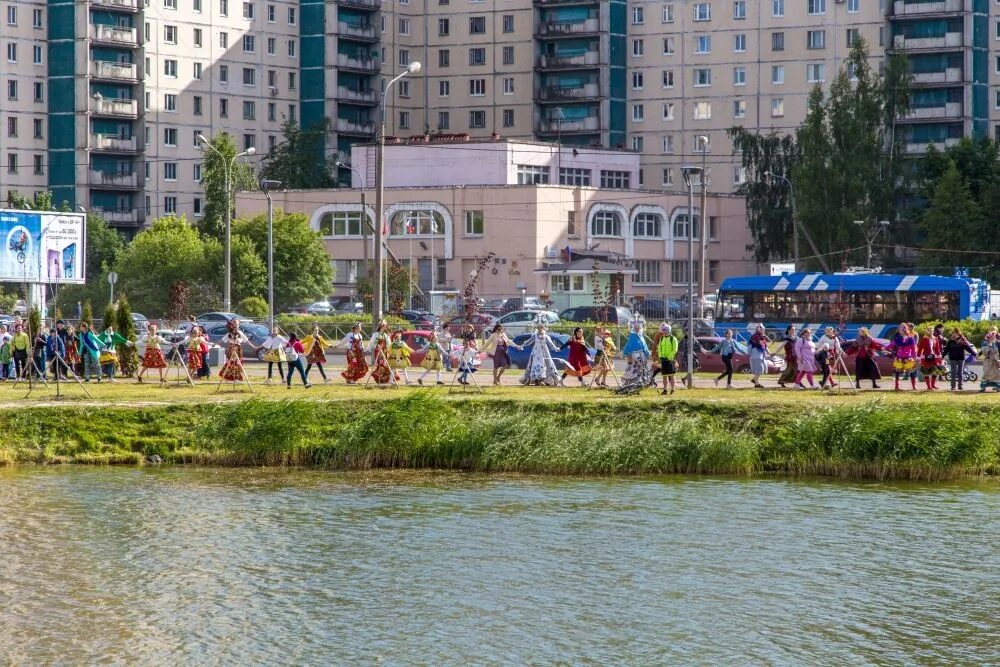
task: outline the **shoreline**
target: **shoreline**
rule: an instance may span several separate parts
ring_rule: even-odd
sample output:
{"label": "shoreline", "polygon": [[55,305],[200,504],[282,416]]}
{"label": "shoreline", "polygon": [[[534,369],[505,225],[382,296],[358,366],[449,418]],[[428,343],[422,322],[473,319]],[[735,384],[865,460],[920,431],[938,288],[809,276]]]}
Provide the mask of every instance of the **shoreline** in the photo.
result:
{"label": "shoreline", "polygon": [[1000,476],[1000,406],[977,402],[927,401],[918,405],[865,398],[823,405],[731,400],[723,402],[695,395],[667,401],[647,400],[530,400],[501,397],[457,399],[437,392],[418,391],[331,400],[250,397],[219,402],[195,401],[155,405],[90,406],[85,403],[0,408],[0,465],[35,464],[143,465],[158,459],[164,463],[224,466],[299,466],[346,470],[394,468],[456,470],[473,472],[613,476],[680,474],[823,476],[856,479],[937,480]]}

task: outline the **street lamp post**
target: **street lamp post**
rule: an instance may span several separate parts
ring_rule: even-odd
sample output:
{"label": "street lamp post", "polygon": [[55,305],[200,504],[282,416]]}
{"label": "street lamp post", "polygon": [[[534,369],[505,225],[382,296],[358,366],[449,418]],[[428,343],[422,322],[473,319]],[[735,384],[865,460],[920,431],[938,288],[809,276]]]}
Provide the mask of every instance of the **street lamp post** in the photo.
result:
{"label": "street lamp post", "polygon": [[705,174],[700,166],[682,166],[682,174],[689,193],[687,218],[688,224],[688,315],[687,332],[689,349],[687,353],[687,365],[685,381],[686,385],[689,389],[693,387],[694,359],[693,349],[694,337],[694,221],[694,176]]}
{"label": "street lamp post", "polygon": [[796,270],[799,270],[799,234],[800,228],[817,260],[825,273],[830,273],[829,267],[824,256],[820,254],[818,249],[808,231],[801,225],[797,215],[796,194],[793,182],[785,175],[768,171],[763,173],[764,178],[777,178],[784,181],[789,187],[792,212],[793,234],[793,259],[796,265]]}
{"label": "street lamp post", "polygon": [[267,223],[268,227],[267,252],[268,276],[268,310],[269,330],[274,331],[274,275],[273,252],[273,203],[270,191],[281,187],[282,182],[275,180],[261,180],[260,186],[267,200]]}
{"label": "street lamp post", "polygon": [[203,145],[216,153],[223,160],[224,170],[224,187],[226,195],[225,224],[225,268],[223,306],[224,312],[231,312],[231,235],[232,213],[231,171],[236,159],[255,154],[255,148],[251,147],[244,151],[235,155],[228,162],[222,153],[203,135],[199,134],[198,139]]}
{"label": "street lamp post", "polygon": [[368,246],[368,230],[369,224],[366,209],[366,205],[365,192],[367,188],[363,174],[359,170],[343,162],[339,161],[335,163],[338,168],[350,170],[358,177],[361,184],[360,202],[361,204],[361,226],[363,241],[363,253],[364,261],[362,262],[361,275],[364,277],[368,275],[367,268],[367,264],[370,257]]}
{"label": "street lamp post", "polygon": [[874,242],[880,233],[887,233],[890,222],[886,220],[879,221],[874,227],[874,231],[870,231],[865,225],[865,220],[855,220],[854,223],[860,227],[866,240],[867,252],[866,269],[872,269],[873,253],[873,246]]}
{"label": "street lamp post", "polygon": [[707,208],[707,167],[706,162],[709,145],[709,138],[705,135],[701,135],[696,138],[702,144],[702,163],[700,180],[701,184],[700,242],[699,279],[699,300],[698,304],[699,317],[704,318],[705,286],[707,255],[708,223]]}
{"label": "street lamp post", "polygon": [[387,84],[382,96],[380,127],[377,138],[376,151],[376,203],[375,207],[377,217],[375,233],[374,258],[376,277],[375,281],[376,285],[373,308],[373,324],[376,324],[384,313],[383,284],[385,279],[383,257],[384,229],[383,219],[384,215],[383,205],[384,193],[384,157],[386,114],[386,102],[393,84],[409,74],[413,74],[421,71],[421,62],[413,61],[408,64],[405,71],[395,77]]}

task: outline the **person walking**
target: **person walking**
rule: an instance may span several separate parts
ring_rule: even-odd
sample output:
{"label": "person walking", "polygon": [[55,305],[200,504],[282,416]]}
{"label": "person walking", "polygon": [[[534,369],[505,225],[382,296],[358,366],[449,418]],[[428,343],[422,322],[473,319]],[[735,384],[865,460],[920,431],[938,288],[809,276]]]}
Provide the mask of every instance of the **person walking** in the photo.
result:
{"label": "person walking", "polygon": [[459,373],[458,382],[464,385],[470,385],[468,379],[470,374],[475,372],[479,353],[475,336],[467,336],[463,335],[462,340],[463,346],[458,369]]}
{"label": "person walking", "polygon": [[[697,355],[704,352],[704,348],[698,341],[696,337],[689,335],[689,332],[685,332],[683,337],[680,342],[679,356],[678,360],[680,367],[684,369],[686,373],[689,366],[688,359],[692,360],[692,368],[695,373],[699,370],[701,365]],[[694,375],[685,375],[685,386],[689,389],[694,389]]]}
{"label": "person walking", "polygon": [[90,382],[91,377],[95,377],[98,384],[101,380],[101,371],[99,361],[101,346],[101,342],[97,336],[92,330],[88,322],[81,322],[78,336],[79,346],[83,363],[83,373],[85,382]]}
{"label": "person walking", "polygon": [[524,347],[533,346],[530,354],[520,383],[524,385],[543,385],[554,386],[559,383],[557,371],[550,352],[558,351],[558,349],[548,334],[545,322],[541,320],[536,320],[535,327],[535,334],[525,342]]}
{"label": "person walking", "polygon": [[[656,376],[663,374],[663,369],[659,357],[656,353],[659,342],[664,335],[664,327],[667,326],[664,322],[653,335],[651,342],[650,348],[653,353],[650,359],[651,371],[649,383],[650,387],[657,388]],[[667,387],[665,382],[664,387]]]}
{"label": "person walking", "polygon": [[21,379],[26,377],[25,372],[27,368],[31,342],[30,338],[24,329],[23,323],[15,324],[14,332],[11,343],[12,356],[14,363],[16,378]]}
{"label": "person walking", "polygon": [[76,329],[71,324],[65,328],[66,336],[64,341],[65,349],[65,361],[67,366],[74,374],[79,375],[83,374],[82,363],[79,347],[79,341]]}
{"label": "person walking", "polygon": [[118,366],[118,359],[116,346],[121,345],[134,346],[133,342],[126,339],[116,332],[115,333],[113,326],[108,325],[105,329],[97,338],[101,346],[99,361],[104,375],[106,375],[109,382],[117,382],[114,376],[116,367]]}
{"label": "person walking", "polygon": [[204,334],[204,330],[199,325],[193,325],[189,330],[189,334],[179,343],[182,347],[186,346],[186,361],[189,373],[193,379],[210,377],[211,373],[208,361],[208,352],[212,345],[208,337]]}
{"label": "person walking", "polygon": [[236,317],[227,322],[226,326],[227,332],[223,337],[221,341],[225,351],[225,361],[220,371],[220,378],[225,381],[233,383],[239,383],[244,381],[246,377],[242,361],[244,344],[249,345],[255,350],[260,348],[252,345],[247,337],[240,328],[240,321]]}
{"label": "person walking", "polygon": [[573,331],[571,338],[559,349],[569,349],[566,368],[560,377],[560,384],[564,386],[567,375],[571,375],[577,377],[581,386],[584,386],[584,377],[592,371],[589,354],[582,327],[576,327]]}
{"label": "person walking", "polygon": [[936,390],[936,376],[942,372],[943,362],[943,343],[935,328],[935,331],[925,331],[918,341],[917,348],[917,356],[919,360],[920,372],[923,378],[927,391]]}
{"label": "person walking", "polygon": [[825,379],[821,380],[821,388],[823,388],[828,381],[831,388],[836,387],[837,383],[833,378],[833,374],[839,374],[839,365],[843,351],[843,347],[840,339],[833,326],[827,326],[824,331],[824,335],[820,337],[816,344],[818,350],[824,350],[824,345],[827,352],[826,358],[826,362],[829,367],[825,372],[820,364],[820,371],[825,374]]}
{"label": "person walking", "polygon": [[146,331],[139,340],[139,347],[143,348],[141,366],[137,378],[138,383],[143,383],[143,378],[146,371],[152,368],[158,370],[161,387],[165,382],[165,374],[167,366],[167,362],[161,346],[169,347],[171,342],[159,335],[156,324],[148,323]]}
{"label": "person walking", "polygon": [[262,342],[261,347],[264,351],[263,359],[267,364],[267,378],[265,381],[266,386],[272,384],[273,373],[273,369],[276,364],[279,378],[279,385],[285,377],[285,374],[283,366],[285,361],[285,347],[288,342],[288,338],[280,335],[279,329],[276,326],[271,329],[269,336]]}
{"label": "person walking", "polygon": [[600,324],[595,331],[595,355],[594,359],[595,377],[593,383],[596,387],[607,388],[606,380],[607,374],[613,369],[614,359],[614,353],[616,349],[614,342],[609,330]]}
{"label": "person walking", "polygon": [[629,327],[630,331],[622,350],[626,363],[626,367],[622,377],[621,385],[615,392],[625,394],[637,393],[643,388],[649,385],[649,360],[651,352],[646,342],[644,331],[645,322],[640,315],[636,315],[630,320]]}
{"label": "person walking", "polygon": [[847,351],[847,355],[855,355],[855,378],[856,388],[861,389],[861,380],[870,380],[874,389],[879,389],[878,381],[882,377],[875,360],[878,351],[882,350],[883,346],[871,336],[867,328],[861,327],[858,331],[858,335],[854,342]]}
{"label": "person walking", "polygon": [[726,378],[726,389],[732,389],[733,367],[732,360],[737,348],[734,338],[734,333],[732,329],[727,329],[725,335],[713,349],[708,352],[708,354],[719,354],[724,364],[724,371],[714,379],[714,385],[718,388],[720,380]]}
{"label": "person walking", "polygon": [[399,329],[391,333],[388,355],[389,366],[396,375],[397,382],[401,373],[405,384],[409,385],[410,381],[407,370],[410,364],[409,357],[414,351],[402,338],[402,333]]}
{"label": "person walking", "polygon": [[361,332],[361,323],[355,323],[348,334],[339,342],[338,346],[346,347],[346,356],[347,368],[341,374],[349,386],[355,384],[367,374],[368,366],[365,358],[364,343],[364,338]]}
{"label": "person walking", "polygon": [[515,346],[511,340],[507,335],[503,324],[496,324],[493,329],[484,347],[484,352],[492,357],[493,361],[493,382],[494,386],[500,386],[503,375],[506,369],[510,368],[512,364],[508,350],[510,347],[523,348],[519,346]]}
{"label": "person walking", "polygon": [[34,378],[45,379],[47,376],[47,360],[48,336],[44,330],[40,329],[35,336],[32,349],[33,369]]}
{"label": "person walking", "polygon": [[51,328],[46,341],[46,357],[50,366],[53,377],[58,380],[65,380],[67,377],[64,369],[66,349],[63,339],[55,328]]}
{"label": "person walking", "polygon": [[322,378],[324,383],[329,383],[329,378],[325,375],[324,365],[328,361],[324,350],[332,345],[322,334],[318,324],[314,324],[311,334],[302,339],[301,343],[306,352],[306,357],[307,363],[305,371],[307,378],[313,366],[316,366]]}
{"label": "person walking", "polygon": [[368,350],[372,356],[371,377],[379,387],[388,386],[391,381],[393,374],[389,366],[387,356],[390,341],[387,331],[387,324],[383,319],[378,324],[369,343]]}
{"label": "person walking", "polygon": [[987,332],[978,355],[983,359],[983,374],[980,383],[980,393],[985,392],[987,388],[992,387],[995,392],[1000,392],[1000,338],[997,327],[993,326]]}
{"label": "person walking", "polygon": [[917,341],[910,324],[904,322],[899,325],[896,333],[886,348],[894,357],[893,365],[895,384],[895,391],[900,391],[900,380],[904,377],[909,377],[912,390],[916,392]]}
{"label": "person walking", "polygon": [[[430,372],[436,372],[436,385],[443,385],[441,378],[441,372],[444,366],[443,359],[447,352],[438,340],[437,329],[430,331],[427,342],[423,349],[424,357],[420,365],[425,369],[423,374],[417,380],[418,385],[423,385],[423,381]],[[494,384],[500,384],[496,380]],[[494,374],[496,378],[496,370]]]}
{"label": "person walking", "polygon": [[305,355],[305,349],[295,333],[290,333],[284,348],[284,353],[288,364],[288,368],[286,384],[288,389],[291,389],[293,375],[295,370],[298,370],[302,383],[305,388],[312,387],[308,381],[306,371],[303,363],[303,359]]}
{"label": "person walking", "polygon": [[674,394],[675,387],[675,378],[677,370],[676,359],[681,344],[673,334],[671,325],[665,323],[660,326],[660,338],[656,346],[656,355],[659,359],[660,369],[664,379],[664,385],[660,395]]}
{"label": "person walking", "polygon": [[[749,357],[752,379],[752,383],[755,388],[764,388],[759,380],[762,375],[766,374],[767,370],[767,354],[770,341],[763,324],[757,324],[748,344],[749,350]],[[798,358],[798,348],[796,348],[795,356]]]}
{"label": "person walking", "polygon": [[778,379],[778,385],[783,388],[789,383],[795,383],[798,369],[795,354],[795,349],[797,341],[796,330],[795,325],[789,325],[785,330],[782,342],[786,367]]}
{"label": "person walking", "polygon": [[968,355],[975,355],[976,351],[962,333],[961,328],[955,327],[943,347],[942,353],[948,360],[950,375],[950,387],[952,391],[958,390],[963,391],[963,377],[965,370],[965,362]]}
{"label": "person walking", "polygon": [[802,379],[808,379],[810,388],[816,388],[814,381],[814,375],[817,371],[816,348],[812,338],[812,332],[810,328],[806,327],[800,331],[795,350],[795,355],[798,367],[795,386],[802,390],[806,388],[802,383]]}

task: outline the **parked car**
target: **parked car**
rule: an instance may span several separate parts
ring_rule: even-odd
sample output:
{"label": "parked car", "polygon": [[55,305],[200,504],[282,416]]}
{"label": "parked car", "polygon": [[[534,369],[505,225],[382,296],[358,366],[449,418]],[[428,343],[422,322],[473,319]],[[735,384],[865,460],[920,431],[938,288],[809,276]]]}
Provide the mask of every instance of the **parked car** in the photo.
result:
{"label": "parked car", "polygon": [[[246,344],[242,345],[244,358],[254,358],[260,360],[263,358],[264,350],[254,350],[253,346],[258,346],[268,337],[268,331],[266,327],[261,325],[241,321],[240,326],[240,330],[247,336],[250,344]],[[222,339],[227,333],[227,328],[225,324],[218,324],[210,326],[206,326],[206,332],[209,338],[212,343],[219,344]]]}
{"label": "parked car", "polygon": [[483,332],[491,328],[496,320],[493,316],[481,313],[477,313],[471,316],[462,315],[451,319],[446,322],[445,326],[449,332],[454,336],[459,336],[462,332],[466,322],[471,323],[473,325],[477,335],[482,337]]}
{"label": "parked car", "polygon": [[[876,365],[883,377],[891,378],[893,375],[893,356],[881,350],[874,359]],[[842,346],[845,352],[849,355],[845,360],[848,369],[853,376],[855,366],[854,356],[850,354],[854,349],[855,339],[842,340]],[[875,341],[884,347],[889,345],[890,340],[885,338],[876,338]]]}
{"label": "parked car", "polygon": [[140,313],[133,312],[131,315],[135,329],[139,332],[145,331],[145,330],[149,323],[148,318],[144,315]]}
{"label": "parked car", "polygon": [[[705,319],[695,318],[693,322],[695,335],[700,337],[705,336],[711,336],[715,335],[715,328],[712,323]],[[688,321],[686,317],[682,317],[669,322],[674,329],[681,331],[686,331],[688,326]]]}
{"label": "parked car", "polygon": [[670,320],[682,317],[684,310],[683,304],[678,300],[654,297],[635,301],[633,305],[633,311],[640,314],[648,320]]}
{"label": "parked car", "polygon": [[329,301],[317,301],[306,306],[306,313],[310,315],[318,315],[323,316],[332,314],[333,308]]}
{"label": "parked car", "polygon": [[[720,341],[722,337],[712,336],[698,336],[697,340],[706,351],[697,354],[701,372],[716,373],[722,373],[725,368],[720,354],[708,354]],[[737,351],[734,355],[732,361],[734,369],[737,373],[749,374],[751,369],[748,349],[745,343],[737,340],[736,345]],[[779,374],[784,371],[786,364],[783,357],[771,354],[767,358],[767,374]]]}
{"label": "parked car", "polygon": [[12,311],[12,314],[17,316],[26,317],[28,309],[26,301],[22,299],[18,299],[15,304]]}
{"label": "parked car", "polygon": [[581,306],[566,309],[559,313],[559,320],[571,322],[600,322],[623,326],[627,325],[632,316],[632,312],[628,308],[608,306]]}
{"label": "parked car", "polygon": [[435,325],[440,325],[440,318],[426,311],[405,309],[401,311],[400,315],[409,322],[416,329],[429,331],[434,329]]}
{"label": "parked car", "polygon": [[542,311],[522,310],[509,313],[499,318],[495,324],[499,324],[503,325],[511,337],[519,334],[532,332],[534,329],[536,318],[540,317],[549,325],[553,324],[559,321],[559,315],[553,311]]}
{"label": "parked car", "polygon": [[[700,296],[696,293],[694,297],[695,309],[695,313],[696,317],[703,317],[707,319],[713,320],[717,305],[717,295],[713,294],[706,294],[704,298],[704,311],[703,316],[700,307]],[[681,313],[681,317],[686,316],[688,305],[687,293],[684,293],[679,300],[682,308]]]}
{"label": "parked car", "polygon": [[230,312],[210,312],[197,316],[196,320],[198,323],[207,325],[219,322],[225,323],[233,319],[239,318],[243,322],[252,322],[252,319]]}
{"label": "parked car", "polygon": [[8,327],[12,326],[15,320],[14,316],[4,314],[0,314],[0,324]]}
{"label": "parked car", "polygon": [[[554,359],[568,360],[569,348],[562,348],[568,341],[570,337],[564,334],[549,332],[549,336],[558,349],[558,350],[551,353]],[[527,347],[521,351],[512,346],[508,351],[513,365],[521,369],[526,368],[531,353],[532,347]],[[512,340],[516,346],[522,346],[535,334],[531,333],[525,333],[514,337]],[[592,358],[596,352],[593,348],[588,345],[588,355]],[[561,371],[563,366],[559,365]]]}

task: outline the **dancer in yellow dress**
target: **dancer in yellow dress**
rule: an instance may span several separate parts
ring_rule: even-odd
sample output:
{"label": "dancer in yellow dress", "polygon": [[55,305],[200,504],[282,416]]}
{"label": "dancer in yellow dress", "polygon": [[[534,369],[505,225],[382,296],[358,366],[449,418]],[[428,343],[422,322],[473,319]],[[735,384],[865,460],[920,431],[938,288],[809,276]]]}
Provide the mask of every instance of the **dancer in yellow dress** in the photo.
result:
{"label": "dancer in yellow dress", "polygon": [[401,332],[397,330],[392,333],[388,351],[388,362],[389,366],[396,374],[397,381],[400,373],[400,371],[406,384],[410,384],[407,372],[407,368],[410,364],[409,357],[414,350],[407,345],[402,339]]}

